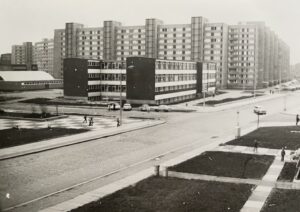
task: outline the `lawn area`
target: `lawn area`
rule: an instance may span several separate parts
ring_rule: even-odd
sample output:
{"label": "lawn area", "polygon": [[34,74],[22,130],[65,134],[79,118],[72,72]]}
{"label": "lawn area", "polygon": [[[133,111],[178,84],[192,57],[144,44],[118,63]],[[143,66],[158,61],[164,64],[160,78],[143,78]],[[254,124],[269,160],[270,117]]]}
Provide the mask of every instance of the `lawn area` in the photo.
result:
{"label": "lawn area", "polygon": [[153,212],[151,211],[172,212],[201,211],[202,212],[218,212],[225,211],[238,212],[251,194],[252,185],[214,182],[195,180],[187,180],[172,178],[152,177],[137,183],[134,187],[131,186],[114,193],[95,202],[71,211],[76,212],[102,212],[115,212],[119,211],[126,212]]}
{"label": "lawn area", "polygon": [[5,102],[6,101],[20,99],[21,97],[6,96],[5,96],[0,96],[0,102]]}
{"label": "lawn area", "polygon": [[285,181],[292,182],[296,174],[296,163],[294,162],[286,162],[284,165],[283,169],[282,169],[280,174],[277,180],[280,181]]}
{"label": "lawn area", "polygon": [[36,142],[47,139],[55,138],[63,136],[86,132],[89,130],[85,129],[77,129],[59,128],[55,128],[47,129],[49,128],[32,129],[28,129],[22,128],[20,129],[10,129],[0,130],[0,138],[1,136],[0,145],[0,149],[15,146],[31,143]]}
{"label": "lawn area", "polygon": [[19,118],[34,118],[41,119],[45,118],[56,117],[57,115],[52,114],[44,112],[45,113],[26,113],[10,112],[1,112],[0,114],[0,118],[2,116],[14,117]]}
{"label": "lawn area", "polygon": [[171,171],[183,172],[188,173],[201,174],[217,176],[231,177],[240,178],[244,178],[261,179],[265,174],[274,159],[274,156],[262,155],[257,155],[226,152],[210,151],[202,154],[196,157],[170,168]]}
{"label": "lawn area", "polygon": [[[230,102],[240,100],[249,98],[253,98],[252,94],[251,96],[243,96],[235,98],[227,98],[219,100],[210,100],[205,102],[206,105],[214,105]],[[196,105],[202,106],[203,104],[204,103],[200,103]],[[261,95],[255,95],[258,96],[263,96]]]}
{"label": "lawn area", "polygon": [[259,147],[261,147],[275,149],[280,149],[283,147],[287,147],[287,149],[295,150],[299,148],[300,148],[300,127],[298,126],[280,126],[276,127],[263,127],[256,130],[239,138],[240,139],[235,139],[226,143],[226,144],[230,145],[234,145],[247,146],[253,147],[255,138],[257,141],[258,139]]}
{"label": "lawn area", "polygon": [[273,189],[271,194],[268,198],[266,202],[261,211],[264,212],[298,212],[300,209],[300,190],[280,189]]}
{"label": "lawn area", "polygon": [[19,102],[23,103],[27,103],[45,105],[69,105],[86,106],[94,106],[107,107],[107,102],[100,103],[92,102],[85,102],[74,100],[65,99],[61,98],[52,99],[46,98],[32,98],[34,99],[30,99],[19,101]]}

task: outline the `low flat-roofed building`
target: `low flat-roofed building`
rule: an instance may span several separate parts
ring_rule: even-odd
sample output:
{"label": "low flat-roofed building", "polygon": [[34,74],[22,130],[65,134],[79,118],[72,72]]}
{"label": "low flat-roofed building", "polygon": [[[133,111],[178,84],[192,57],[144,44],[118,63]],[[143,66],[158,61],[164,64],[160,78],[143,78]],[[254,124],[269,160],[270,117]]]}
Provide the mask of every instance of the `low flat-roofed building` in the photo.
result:
{"label": "low flat-roofed building", "polygon": [[55,79],[49,74],[45,72],[41,71],[0,71],[0,90],[3,91],[12,91],[31,90],[48,89],[61,88],[63,87],[62,80],[60,79]]}
{"label": "low flat-roofed building", "polygon": [[[76,58],[68,58],[64,60],[64,96],[67,98],[96,101],[101,100],[120,100],[120,95],[123,101],[135,104],[169,104],[187,101],[202,95],[203,92],[208,93],[214,93],[216,85],[216,65],[211,63],[207,63],[184,61],[163,60],[143,57],[128,57],[126,61],[114,61],[92,60]],[[122,92],[120,92],[120,85],[122,85]]]}

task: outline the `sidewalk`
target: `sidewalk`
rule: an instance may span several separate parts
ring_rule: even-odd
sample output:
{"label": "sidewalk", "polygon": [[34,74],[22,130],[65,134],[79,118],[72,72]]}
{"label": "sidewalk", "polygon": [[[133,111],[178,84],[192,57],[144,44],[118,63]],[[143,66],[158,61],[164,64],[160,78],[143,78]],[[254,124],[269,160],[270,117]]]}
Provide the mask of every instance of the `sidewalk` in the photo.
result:
{"label": "sidewalk", "polygon": [[[248,98],[219,104],[215,106],[198,106],[195,104],[203,103],[204,99],[199,99],[191,101],[186,103],[182,103],[175,105],[174,104],[174,108],[184,108],[188,109],[195,110],[198,112],[216,112],[221,111],[232,108],[260,102],[285,96],[285,94],[282,94],[277,93],[273,94],[267,94],[253,98]],[[251,96],[251,94],[245,93],[242,91],[235,91],[235,90],[224,94],[218,95],[214,97],[208,97],[205,99],[206,101],[215,100],[220,100],[228,98],[237,98],[243,96]]]}
{"label": "sidewalk", "polygon": [[164,120],[143,120],[138,122],[129,122],[125,124],[119,127],[113,127],[101,129],[95,128],[91,131],[74,135],[61,137],[53,139],[17,146],[8,148],[0,149],[0,160],[2,160],[29,154],[40,152],[57,148],[71,145],[86,142],[97,139],[115,135],[137,130],[154,126],[166,123]]}
{"label": "sidewalk", "polygon": [[[203,180],[216,180],[239,183],[249,183],[258,185],[242,209],[243,212],[250,211],[252,212],[260,210],[273,187],[287,187],[300,188],[293,183],[288,185],[276,184],[276,180],[284,164],[279,160],[278,155],[280,154],[280,150],[261,148],[257,154],[267,154],[276,156],[275,160],[262,180],[240,179],[220,177],[199,175],[197,176]],[[118,181],[109,184],[105,186],[78,196],[70,200],[40,211],[45,212],[54,212],[69,211],[94,201],[96,201],[121,189],[134,184],[146,178],[154,175],[154,168],[149,168]],[[225,138],[219,139],[209,144],[196,149],[190,152],[181,155],[175,158],[160,164],[162,174],[164,171],[165,167],[169,167],[181,163],[202,153],[209,150],[224,151],[240,152],[248,154],[253,152],[253,148],[237,146],[219,146],[220,144],[228,141],[234,139],[234,134]],[[257,127],[251,127],[243,130],[243,135],[248,133]],[[268,123],[264,126],[272,126],[272,123]]]}

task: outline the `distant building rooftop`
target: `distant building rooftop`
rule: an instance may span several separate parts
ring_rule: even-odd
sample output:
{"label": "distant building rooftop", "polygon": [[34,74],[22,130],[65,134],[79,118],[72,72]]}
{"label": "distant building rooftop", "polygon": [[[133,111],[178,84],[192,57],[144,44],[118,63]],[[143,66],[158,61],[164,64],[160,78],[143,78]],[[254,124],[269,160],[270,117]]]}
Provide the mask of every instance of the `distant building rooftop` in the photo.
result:
{"label": "distant building rooftop", "polygon": [[0,81],[11,81],[15,82],[28,81],[33,81],[50,80],[54,80],[54,78],[49,74],[43,71],[0,71]]}

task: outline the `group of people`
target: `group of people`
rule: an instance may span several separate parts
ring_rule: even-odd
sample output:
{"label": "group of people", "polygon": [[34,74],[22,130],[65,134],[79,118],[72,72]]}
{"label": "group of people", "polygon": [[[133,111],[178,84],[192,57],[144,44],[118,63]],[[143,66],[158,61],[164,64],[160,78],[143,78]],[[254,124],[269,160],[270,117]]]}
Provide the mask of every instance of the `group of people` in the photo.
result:
{"label": "group of people", "polygon": [[[83,123],[88,123],[88,126],[93,126],[94,122],[93,117],[89,117],[89,120],[87,116],[88,115],[84,115],[84,118]],[[121,123],[119,118],[117,118],[116,122],[117,120],[117,127],[121,126]]]}
{"label": "group of people", "polygon": [[94,117],[89,117],[89,120],[87,120],[87,116],[85,114],[83,123],[88,123],[88,126],[93,126],[94,121],[93,118]]}
{"label": "group of people", "polygon": [[[285,151],[286,147],[282,147],[281,152],[281,161],[284,161],[285,156],[286,152]],[[255,138],[254,143],[254,152],[256,152],[257,154],[258,150],[258,146],[259,144],[257,140]]]}

